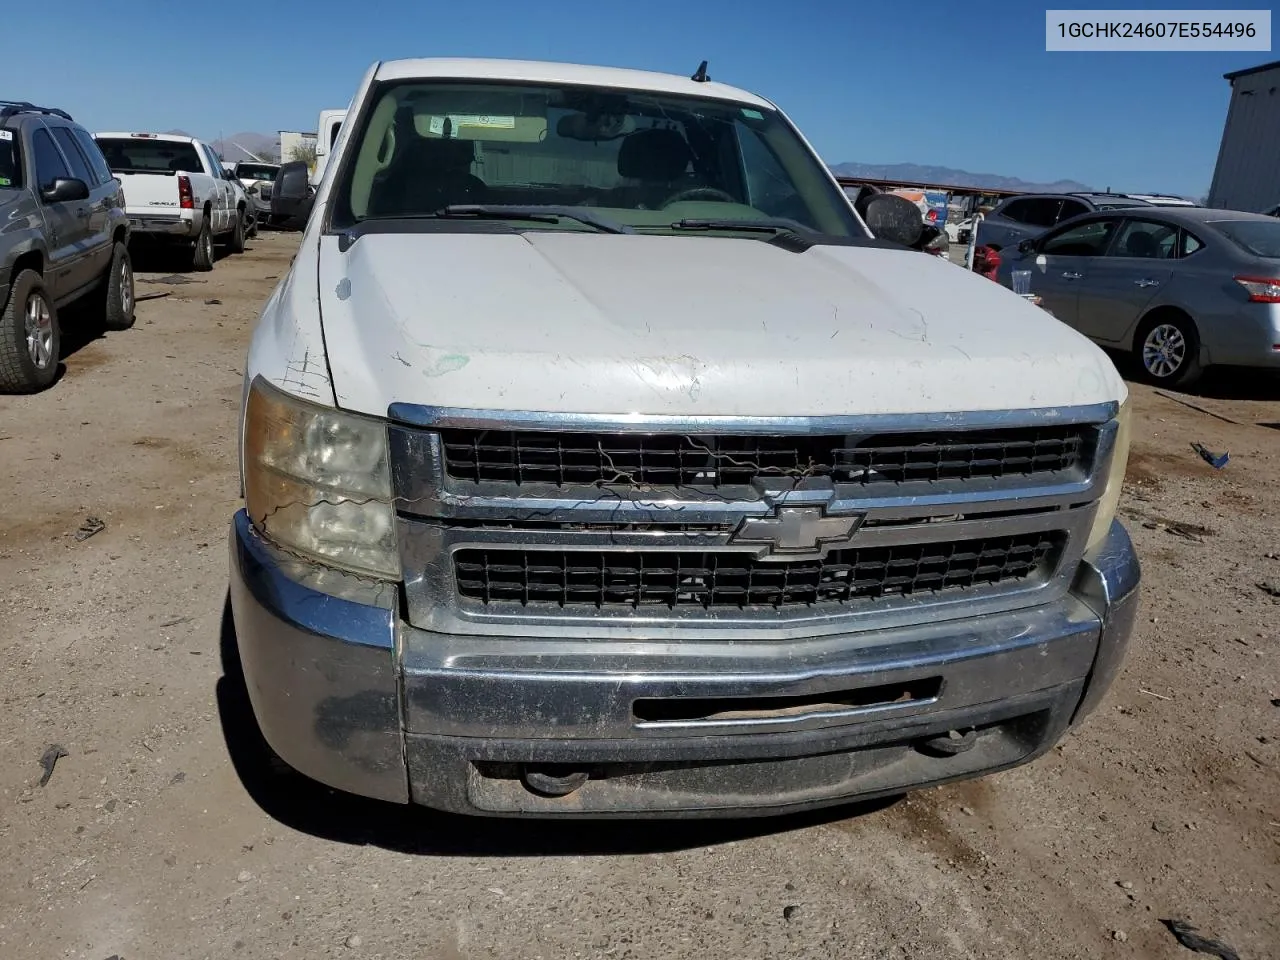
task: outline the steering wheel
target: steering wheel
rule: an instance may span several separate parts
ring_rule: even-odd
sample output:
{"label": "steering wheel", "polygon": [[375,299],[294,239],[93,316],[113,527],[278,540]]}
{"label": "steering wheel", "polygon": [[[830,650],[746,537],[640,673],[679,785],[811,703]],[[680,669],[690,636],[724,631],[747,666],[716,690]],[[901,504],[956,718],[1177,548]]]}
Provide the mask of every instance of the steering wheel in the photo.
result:
{"label": "steering wheel", "polygon": [[661,204],[661,208],[665,208],[675,203],[686,200],[707,199],[717,200],[730,203],[737,203],[736,198],[724,191],[717,188],[705,187],[690,188],[679,192],[669,197]]}

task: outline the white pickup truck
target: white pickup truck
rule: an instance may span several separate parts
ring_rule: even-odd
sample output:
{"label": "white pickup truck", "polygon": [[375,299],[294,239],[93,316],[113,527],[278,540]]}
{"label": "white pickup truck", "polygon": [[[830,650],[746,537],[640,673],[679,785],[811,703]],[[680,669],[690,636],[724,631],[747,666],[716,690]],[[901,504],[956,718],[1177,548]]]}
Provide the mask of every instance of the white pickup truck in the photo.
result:
{"label": "white pickup truck", "polygon": [[311,172],[310,181],[313,187],[318,185],[323,175],[329,157],[337,141],[343,122],[347,115],[347,109],[325,109],[319,115],[317,129],[316,158],[314,167]]}
{"label": "white pickup truck", "polygon": [[919,215],[881,216],[902,198],[875,200],[862,218],[813,150],[771,101],[710,80],[572,65],[459,59],[381,62],[367,72],[314,198],[295,260],[266,303],[248,349],[240,445],[244,505],[230,531],[232,612],[248,698],[267,743],[293,768],[337,788],[386,800],[491,816],[728,816],[781,812],[895,793],[1013,766],[1038,757],[1095,709],[1121,665],[1137,611],[1140,565],[1116,513],[1129,448],[1128,390],[1108,357],[1088,340],[1004,288],[907,247],[923,230]]}
{"label": "white pickup truck", "polygon": [[148,133],[102,132],[94,135],[113,173],[123,186],[132,235],[185,244],[190,248],[194,270],[212,270],[215,242],[226,243],[233,253],[244,252],[246,229],[246,200],[242,191],[236,189],[213,149],[200,140],[178,135]]}

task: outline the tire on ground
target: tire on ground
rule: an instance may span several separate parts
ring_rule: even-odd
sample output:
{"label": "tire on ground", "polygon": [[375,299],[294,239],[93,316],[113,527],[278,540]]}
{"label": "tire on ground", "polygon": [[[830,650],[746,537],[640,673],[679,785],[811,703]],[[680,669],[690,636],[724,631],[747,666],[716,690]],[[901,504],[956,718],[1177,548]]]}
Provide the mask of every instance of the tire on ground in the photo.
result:
{"label": "tire on ground", "polygon": [[214,254],[210,221],[209,216],[205,215],[200,232],[196,240],[192,256],[192,265],[194,270],[202,272],[212,271],[214,263]]}
{"label": "tire on ground", "polygon": [[228,245],[230,252],[234,254],[240,254],[244,252],[246,247],[245,243],[246,239],[245,214],[242,210],[237,210],[235,220],[235,224]]}
{"label": "tire on ground", "polygon": [[[34,270],[26,269],[16,275],[10,288],[8,301],[0,312],[0,393],[33,393],[48,387],[56,378],[60,347],[60,335],[57,311],[45,288],[42,276]],[[51,338],[47,359],[42,365],[37,362],[28,343],[27,321],[28,307],[34,299],[39,299],[47,309],[51,325]]]}
{"label": "tire on ground", "polygon": [[134,279],[131,261],[127,246],[124,242],[115,242],[107,280],[104,285],[105,292],[102,313],[104,328],[109,331],[120,331],[128,329],[133,326],[135,318],[134,309]]}

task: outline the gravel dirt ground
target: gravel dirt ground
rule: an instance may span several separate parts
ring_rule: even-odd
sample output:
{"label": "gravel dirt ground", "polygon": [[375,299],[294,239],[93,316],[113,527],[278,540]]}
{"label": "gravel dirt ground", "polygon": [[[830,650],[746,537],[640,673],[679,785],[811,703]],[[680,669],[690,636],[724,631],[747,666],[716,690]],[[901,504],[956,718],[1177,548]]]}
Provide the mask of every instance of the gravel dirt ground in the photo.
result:
{"label": "gravel dirt ground", "polygon": [[[1280,608],[1280,584],[1280,382],[1221,376],[1189,399],[1204,412],[1137,385],[1134,449],[1123,509],[1145,564],[1144,608],[1125,670],[1099,713],[1046,757],[1020,769],[898,801],[779,820],[697,823],[553,824],[471,821],[340,796],[271,764],[249,713],[226,614],[227,522],[239,504],[234,446],[244,353],[255,315],[296,248],[291,235],[269,234],[181,286],[141,273],[137,293],[170,292],[140,304],[135,329],[86,341],[71,334],[64,378],[43,395],[0,398],[0,811],[0,959],[169,960],[173,958],[678,958],[1192,957],[1159,921],[1182,917],[1251,960],[1280,957]],[[1193,440],[1232,454],[1228,467],[1214,471],[1189,448]],[[40,787],[42,754],[55,743],[67,752]],[[75,535],[90,516],[106,527],[84,540]]]}

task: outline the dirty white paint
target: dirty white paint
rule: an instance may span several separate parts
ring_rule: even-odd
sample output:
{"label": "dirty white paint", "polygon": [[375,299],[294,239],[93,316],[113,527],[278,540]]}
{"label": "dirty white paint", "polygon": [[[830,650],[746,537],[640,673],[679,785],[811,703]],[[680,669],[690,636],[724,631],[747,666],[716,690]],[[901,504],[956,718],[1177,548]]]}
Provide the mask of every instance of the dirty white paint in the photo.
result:
{"label": "dirty white paint", "polygon": [[[1127,391],[1107,356],[1083,337],[991,281],[919,252],[822,246],[797,254],[755,239],[529,231],[522,234],[372,234],[359,238],[345,253],[321,231],[337,165],[328,165],[290,276],[267,306],[251,349],[250,367],[289,391],[379,416],[394,402],[469,408],[616,414],[782,416],[972,411],[1088,404],[1122,399]],[[634,71],[513,61],[427,60],[374,64],[351,103],[356,109],[379,80],[438,76],[555,81],[696,93],[768,108],[769,102],[730,87]],[[346,123],[333,152],[341,155],[351,125]],[[326,344],[328,367],[316,361]]]}
{"label": "dirty white paint", "polygon": [[1126,391],[1110,360],[1089,341],[991,281],[919,253],[855,247],[818,247],[799,255],[754,239],[634,236],[532,231],[519,235],[366,235],[340,253],[336,237],[319,237],[319,294],[335,387],[342,407],[383,415],[391,402],[533,411],[764,416],[959,411],[1086,404],[1121,399]]}
{"label": "dirty white paint", "polygon": [[320,404],[334,405],[335,397],[330,379],[320,319],[320,303],[316,288],[315,254],[307,258],[300,252],[289,271],[280,281],[264,306],[251,340],[246,365],[246,387],[258,375],[292,394]]}

